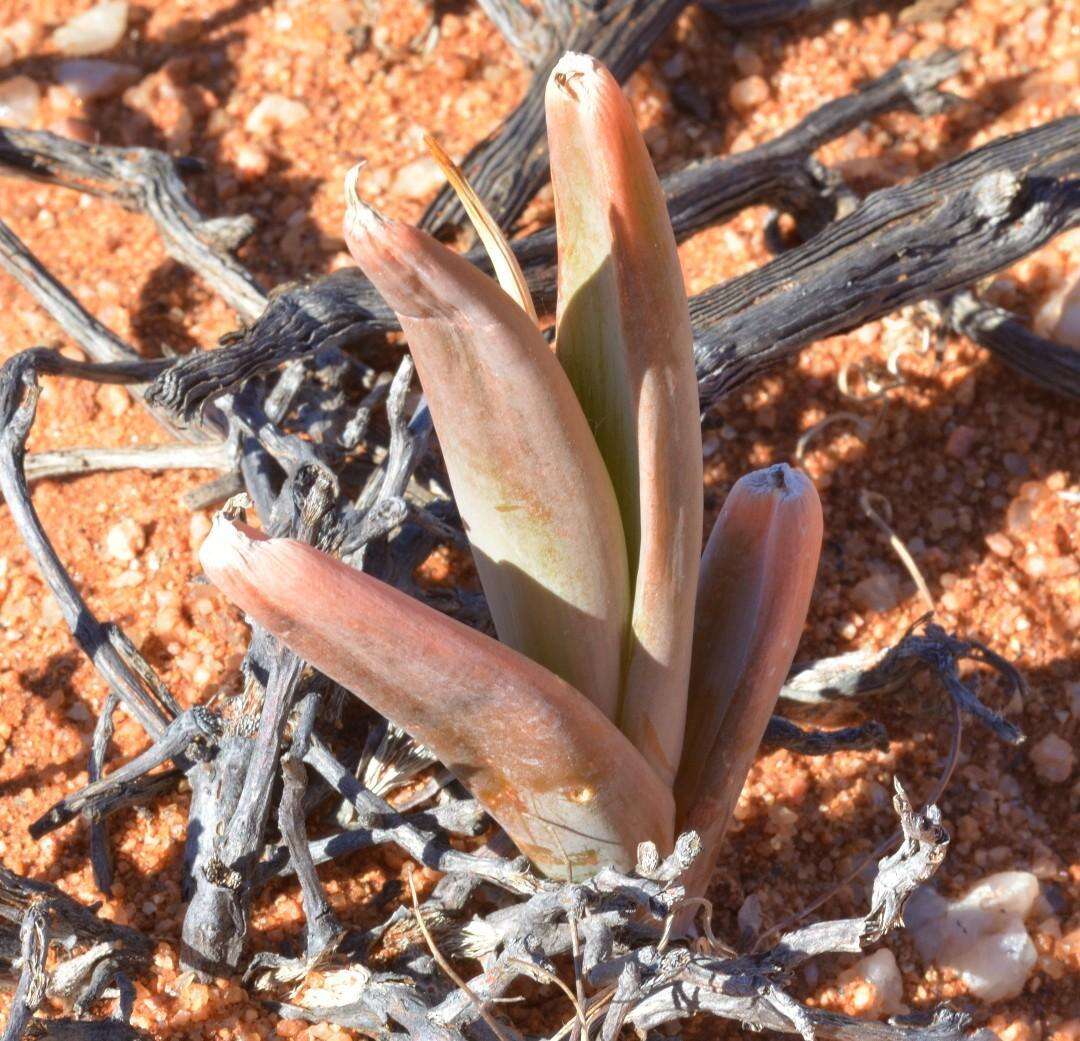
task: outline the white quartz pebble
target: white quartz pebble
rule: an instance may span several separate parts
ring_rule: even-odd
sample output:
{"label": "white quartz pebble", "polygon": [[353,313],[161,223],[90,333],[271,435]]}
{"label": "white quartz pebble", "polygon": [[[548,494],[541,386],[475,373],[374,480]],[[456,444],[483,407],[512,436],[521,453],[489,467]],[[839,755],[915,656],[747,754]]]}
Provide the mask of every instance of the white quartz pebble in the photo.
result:
{"label": "white quartz pebble", "polygon": [[72,18],[53,33],[52,40],[59,51],[68,56],[79,57],[99,54],[110,50],[120,43],[127,29],[129,6],[126,0],[104,0],[95,6]]}
{"label": "white quartz pebble", "polygon": [[971,993],[980,999],[994,1001],[1014,997],[1021,992],[1036,962],[1037,953],[1023,923],[1039,894],[1038,878],[1029,872],[1009,871],[988,876],[955,901],[948,901],[928,886],[920,887],[910,898],[904,914],[905,926],[912,931],[917,949],[921,957],[957,972]]}

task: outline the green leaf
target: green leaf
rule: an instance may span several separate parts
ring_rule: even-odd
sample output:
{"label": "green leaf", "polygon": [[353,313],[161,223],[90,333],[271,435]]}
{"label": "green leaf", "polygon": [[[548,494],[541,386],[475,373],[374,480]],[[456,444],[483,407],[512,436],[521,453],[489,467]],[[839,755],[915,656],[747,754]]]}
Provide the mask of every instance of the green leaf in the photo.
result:
{"label": "green leaf", "polygon": [[593,429],[619,501],[634,586],[631,643],[619,717],[620,725],[665,780],[674,778],[682,743],[702,521],[702,461],[698,396],[686,294],[664,196],[628,101],[608,69],[587,55],[566,54],[555,67],[547,87],[546,109],[559,250],[557,353]]}

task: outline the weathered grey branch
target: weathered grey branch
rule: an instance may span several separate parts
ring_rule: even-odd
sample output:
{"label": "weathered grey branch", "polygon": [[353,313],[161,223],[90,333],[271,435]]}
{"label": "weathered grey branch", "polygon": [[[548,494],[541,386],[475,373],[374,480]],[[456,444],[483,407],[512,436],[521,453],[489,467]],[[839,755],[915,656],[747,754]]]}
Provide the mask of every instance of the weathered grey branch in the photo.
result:
{"label": "weathered grey branch", "polygon": [[806,240],[858,201],[840,178],[817,162],[812,155],[823,145],[845,135],[868,121],[895,110],[909,110],[921,115],[939,114],[956,100],[937,86],[962,69],[962,54],[944,48],[923,59],[899,62],[884,74],[861,85],[856,91],[823,104],[793,127],[767,143],[741,153],[698,161],[664,176],[663,182],[675,233],[680,240],[747,207],[764,202],[798,217],[800,234]]}
{"label": "weathered grey branch", "polygon": [[[77,792],[67,797],[30,825],[29,831],[32,837],[39,838],[63,825],[84,811],[93,811],[100,802],[116,799],[125,787],[169,760],[182,758],[191,746],[197,743],[215,743],[221,735],[221,723],[214,714],[203,708],[196,706],[172,720],[161,736],[150,748],[103,778],[92,782]],[[190,758],[204,758],[201,754]]]}
{"label": "weathered grey branch", "polygon": [[[1079,220],[1075,169],[1080,160],[1077,119],[1066,119],[1013,137],[1000,139],[903,185],[877,192],[844,218],[759,270],[707,291],[691,300],[703,400],[712,399],[816,340],[879,317],[916,300],[932,298],[1013,262]],[[754,203],[766,201],[802,215],[808,233],[832,218],[847,195],[807,153],[878,113],[905,106],[931,112],[948,101],[934,88],[957,68],[957,55],[942,51],[920,62],[903,63],[851,96],[828,103],[777,140],[746,153],[692,165],[665,178],[674,228],[682,237]],[[191,415],[207,398],[323,344],[322,322],[333,315],[327,336],[339,346],[394,327],[394,319],[357,271],[345,270],[276,295],[262,318],[227,347],[187,358],[159,377],[151,391],[152,400],[182,415]],[[554,235],[549,229],[514,244],[540,304],[551,305],[554,285]]]}
{"label": "weathered grey branch", "polygon": [[904,687],[919,670],[921,664],[917,660],[899,655],[893,647],[880,651],[859,650],[835,657],[807,663],[799,663],[794,667],[780,693],[780,698],[810,706],[826,705],[836,700],[897,692]]}
{"label": "weathered grey branch", "polygon": [[70,293],[45,270],[6,223],[0,222],[0,260],[5,268],[49,313],[65,332],[97,362],[118,362],[139,360],[137,355],[117,336],[86,312]]}
{"label": "weathered grey branch", "polygon": [[737,30],[755,29],[787,21],[805,15],[816,15],[848,7],[853,4],[853,0],[744,0],[697,0],[700,4],[715,15],[726,28]]}
{"label": "weathered grey branch", "polygon": [[[163,703],[159,693],[140,677],[110,634],[109,629],[94,617],[58,557],[32,504],[23,469],[26,440],[33,422],[39,390],[37,380],[38,372],[58,364],[59,355],[46,351],[29,351],[12,357],[0,370],[0,488],[14,522],[45,582],[55,596],[63,617],[76,641],[127,709],[154,738],[161,737],[173,713],[175,703]],[[68,367],[79,364],[64,361]],[[85,372],[94,366],[83,366]]]}
{"label": "weathered grey branch", "polygon": [[[202,276],[246,320],[253,320],[265,307],[265,293],[251,275],[228,254],[254,231],[254,221],[248,216],[206,219],[194,208],[178,175],[178,161],[155,149],[88,146],[53,133],[0,127],[0,166],[9,172],[108,198],[129,209],[146,214],[154,221],[170,256]],[[199,166],[188,159],[183,164],[188,171]]]}
{"label": "weathered grey branch", "polygon": [[533,14],[518,0],[478,0],[479,5],[507,42],[530,68],[542,64],[547,55],[553,50],[553,27]]}
{"label": "weathered grey branch", "polygon": [[[142,359],[122,340],[85,310],[68,290],[47,271],[5,223],[0,220],[0,265],[20,283],[38,303],[95,362],[123,365],[143,366],[147,374],[138,379],[118,379],[114,381],[127,384],[143,382],[153,378],[152,374],[168,367],[161,362],[153,363]],[[179,426],[167,411],[148,404],[144,389],[138,388],[132,391],[136,399],[147,408],[158,423],[175,436],[187,440],[200,440],[208,437],[197,428]]]}
{"label": "weathered grey branch", "polygon": [[307,773],[302,762],[286,755],[281,761],[283,784],[281,802],[278,808],[278,826],[288,848],[288,855],[300,883],[300,892],[303,903],[303,921],[305,958],[308,964],[317,964],[332,954],[345,932],[319,881],[308,847],[307,831],[303,823],[303,793],[307,787]]}
{"label": "weathered grey branch", "polygon": [[178,768],[172,768],[150,774],[136,780],[110,795],[102,797],[95,805],[94,812],[102,820],[121,809],[140,804],[144,804],[161,795],[175,792],[186,776],[185,771]]}
{"label": "weathered grey branch", "polygon": [[[583,10],[566,39],[546,55],[523,99],[496,132],[473,148],[461,164],[472,184],[500,226],[509,228],[549,177],[544,117],[544,87],[562,50],[585,51],[604,62],[621,82],[642,62],[661,35],[687,5],[688,0],[608,0],[597,8]],[[463,222],[465,216],[449,186],[442,190],[424,214],[420,225],[435,235],[446,231]]]}
{"label": "weathered grey branch", "polygon": [[49,1019],[39,1019],[35,1021],[35,1041],[147,1041],[149,1035],[133,1027],[127,1022],[112,1018],[93,1020],[80,1020],[61,1017]]}
{"label": "weathered grey branch", "polygon": [[1032,252],[1059,233],[1080,224],[1080,117],[1069,117],[1011,136],[997,139],[907,183],[874,193],[846,217],[836,221],[808,242],[748,274],[692,298],[698,371],[703,403],[712,402],[817,339],[850,330],[914,302],[958,290]]}
{"label": "weathered grey branch", "polygon": [[983,303],[967,291],[954,295],[943,307],[944,318],[949,327],[989,350],[1002,363],[1044,389],[1074,400],[1080,400],[1080,351],[1043,338],[1028,328],[1020,318],[1003,309]]}
{"label": "weathered grey branch", "polygon": [[[126,973],[144,970],[153,943],[139,932],[99,919],[91,910],[72,900],[51,884],[25,879],[0,867],[0,948],[3,952],[5,977],[19,961],[18,983],[3,1036],[4,1041],[53,1036],[76,1039],[86,1036],[122,1039],[144,1037],[129,1026],[135,992]],[[101,999],[108,984],[115,983],[119,997],[113,1018],[103,1021],[39,1019],[34,1014],[48,996],[72,1005],[77,1015],[84,1015],[91,1004]],[[47,959],[50,947],[59,952],[51,970]],[[103,1022],[110,1026],[110,1031],[99,1031],[95,1028]],[[82,953],[71,954],[77,948],[85,948]]]}
{"label": "weathered grey branch", "polygon": [[835,700],[896,692],[906,686],[920,668],[927,668],[936,676],[959,707],[974,717],[1007,744],[1019,744],[1025,739],[1019,729],[983,703],[973,689],[960,680],[958,665],[962,660],[972,660],[985,665],[1002,676],[1017,693],[1026,695],[1026,685],[1020,672],[1010,663],[978,641],[958,638],[930,621],[928,616],[916,623],[894,647],[878,652],[857,651],[834,658],[796,666],[780,693],[780,698],[812,706],[827,704]]}
{"label": "weathered grey branch", "polygon": [[[90,857],[96,885],[104,893],[111,896],[112,872],[112,862],[109,849],[107,832],[102,815],[96,811],[87,809],[83,812],[90,831]],[[114,692],[110,690],[100,711],[93,735],[88,763],[88,782],[92,784],[102,779],[107,759],[108,748],[114,732],[113,717],[119,701]]]}
{"label": "weathered grey branch", "polygon": [[313,691],[306,696],[300,710],[300,716],[289,754],[281,759],[283,787],[278,812],[278,826],[288,849],[289,857],[300,882],[305,922],[305,959],[308,965],[320,964],[331,955],[344,937],[345,932],[319,880],[309,851],[305,820],[304,796],[308,785],[307,772],[302,760],[309,747],[315,723],[315,715],[322,699]]}
{"label": "weathered grey branch", "polygon": [[[263,845],[266,823],[269,818],[271,790],[278,775],[279,746],[303,670],[303,662],[289,651],[278,651],[272,659],[271,673],[265,689],[260,720],[252,739],[239,798],[224,833],[218,837],[212,858],[205,866],[202,879],[196,879],[196,891],[185,914],[184,935],[201,936],[202,948],[194,952],[206,963],[236,969],[246,942],[248,909],[251,893],[249,881]],[[205,964],[191,958],[192,967],[202,970]]]}
{"label": "weathered grey branch", "polygon": [[[450,807],[455,819],[440,819],[434,814],[401,815],[361,785],[318,738],[313,736],[305,757],[307,763],[353,806],[360,824],[345,831],[310,843],[310,857],[316,865],[363,848],[389,843],[397,846],[421,863],[441,872],[467,871],[515,892],[532,892],[536,885],[522,860],[506,861],[481,857],[454,849],[440,832],[474,833],[482,818],[475,803]],[[271,854],[261,867],[260,878],[265,880],[292,869],[285,858]]]}
{"label": "weathered grey branch", "polygon": [[45,904],[35,904],[29,908],[24,918],[20,932],[21,947],[20,956],[22,967],[7,1023],[2,1036],[2,1041],[21,1041],[30,1021],[45,997],[48,978],[45,967],[48,950],[48,918]]}
{"label": "weathered grey branch", "polygon": [[136,469],[153,471],[175,469],[213,469],[227,471],[235,471],[236,465],[230,447],[223,443],[187,444],[183,443],[127,448],[77,448],[29,454],[24,461],[27,481],[59,478],[97,472]]}
{"label": "weathered grey branch", "polygon": [[762,740],[763,747],[782,748],[800,755],[817,756],[829,755],[842,750],[865,750],[887,746],[887,735],[883,726],[876,722],[829,731],[805,729],[782,717],[773,715],[770,720]]}

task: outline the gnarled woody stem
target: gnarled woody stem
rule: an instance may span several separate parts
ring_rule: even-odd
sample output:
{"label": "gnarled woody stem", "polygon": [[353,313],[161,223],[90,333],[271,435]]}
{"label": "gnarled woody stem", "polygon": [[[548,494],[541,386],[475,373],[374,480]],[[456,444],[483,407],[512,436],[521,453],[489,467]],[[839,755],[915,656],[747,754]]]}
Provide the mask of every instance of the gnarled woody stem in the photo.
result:
{"label": "gnarled woody stem", "polygon": [[580,693],[540,665],[308,545],[287,539],[268,539],[252,528],[218,518],[199,553],[208,577],[239,606],[308,662],[354,693],[428,747],[461,779],[539,869],[552,877],[582,878],[605,865],[632,867],[638,843],[648,839],[670,848],[674,812],[672,795],[616,727]]}

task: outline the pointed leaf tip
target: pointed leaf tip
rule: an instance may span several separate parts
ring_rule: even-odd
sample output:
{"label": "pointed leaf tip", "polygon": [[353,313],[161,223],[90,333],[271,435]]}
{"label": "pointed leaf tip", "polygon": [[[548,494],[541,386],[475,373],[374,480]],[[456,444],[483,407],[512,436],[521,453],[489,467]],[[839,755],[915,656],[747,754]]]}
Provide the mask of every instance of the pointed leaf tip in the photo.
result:
{"label": "pointed leaf tip", "polygon": [[568,51],[564,53],[553,69],[549,83],[549,90],[554,89],[575,103],[597,98],[602,81],[601,74],[607,72],[606,66],[590,55],[579,52]]}

